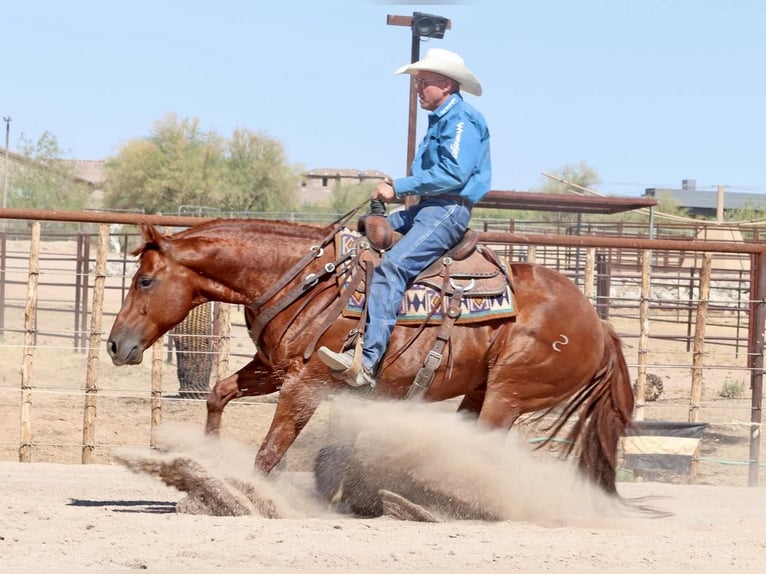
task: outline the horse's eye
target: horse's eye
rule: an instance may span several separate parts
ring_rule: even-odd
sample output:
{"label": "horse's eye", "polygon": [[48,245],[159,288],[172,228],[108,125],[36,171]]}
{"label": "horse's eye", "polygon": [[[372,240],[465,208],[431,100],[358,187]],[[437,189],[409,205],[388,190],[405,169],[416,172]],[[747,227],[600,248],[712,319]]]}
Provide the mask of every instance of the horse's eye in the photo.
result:
{"label": "horse's eye", "polygon": [[152,286],[153,281],[152,277],[144,276],[139,278],[138,283],[139,288],[143,289],[147,289]]}

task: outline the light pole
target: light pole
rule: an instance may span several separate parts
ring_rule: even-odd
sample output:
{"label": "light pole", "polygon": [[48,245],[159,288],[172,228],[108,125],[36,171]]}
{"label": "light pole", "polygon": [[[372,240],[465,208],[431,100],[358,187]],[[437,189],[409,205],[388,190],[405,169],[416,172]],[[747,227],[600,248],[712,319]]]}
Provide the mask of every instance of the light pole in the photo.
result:
{"label": "light pole", "polygon": [[[410,27],[412,32],[411,47],[411,63],[416,62],[420,57],[420,42],[422,37],[442,39],[446,29],[451,29],[451,21],[444,17],[416,12],[412,16],[394,15],[387,15],[387,25],[393,25]],[[417,93],[413,83],[411,81],[409,95],[408,140],[406,172],[410,176],[411,164],[414,158],[416,145],[417,110],[418,106]]]}
{"label": "light pole", "polygon": [[3,199],[2,206],[4,210],[7,206],[8,176],[8,165],[9,143],[9,130],[10,126],[11,118],[10,116],[4,116],[3,119],[6,124],[5,151],[4,172],[4,178]]}

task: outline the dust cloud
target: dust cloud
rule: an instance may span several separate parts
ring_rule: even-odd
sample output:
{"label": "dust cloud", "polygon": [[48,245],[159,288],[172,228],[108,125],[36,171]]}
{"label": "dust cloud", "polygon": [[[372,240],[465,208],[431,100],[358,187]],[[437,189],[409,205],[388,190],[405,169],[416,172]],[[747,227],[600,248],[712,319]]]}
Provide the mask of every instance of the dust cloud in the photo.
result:
{"label": "dust cloud", "polygon": [[426,514],[440,521],[460,519],[521,521],[547,526],[606,526],[625,515],[628,506],[608,496],[582,478],[571,461],[560,460],[534,451],[519,433],[480,430],[474,422],[428,404],[376,401],[340,396],[331,398],[330,417],[322,442],[329,448],[346,448],[352,459],[337,466],[339,491],[332,504],[319,493],[312,474],[274,470],[268,477],[260,475],[253,468],[253,447],[230,439],[202,437],[199,428],[190,429],[188,425],[163,425],[158,436],[161,453],[121,452],[118,461],[137,472],[152,474],[189,495],[179,506],[178,511],[222,515],[255,514],[270,518],[334,517],[354,506],[355,498],[388,493],[387,500],[403,498],[427,510]]}
{"label": "dust cloud", "polygon": [[426,404],[335,399],[332,436],[355,437],[353,451],[354,457],[366,471],[366,478],[380,482],[382,487],[397,492],[397,480],[409,484],[409,489],[440,493],[445,503],[467,505],[477,517],[530,522],[545,525],[574,525],[602,523],[619,517],[625,509],[619,502],[609,497],[582,478],[572,462],[549,457],[533,451],[524,437],[517,432],[480,430],[474,421]]}

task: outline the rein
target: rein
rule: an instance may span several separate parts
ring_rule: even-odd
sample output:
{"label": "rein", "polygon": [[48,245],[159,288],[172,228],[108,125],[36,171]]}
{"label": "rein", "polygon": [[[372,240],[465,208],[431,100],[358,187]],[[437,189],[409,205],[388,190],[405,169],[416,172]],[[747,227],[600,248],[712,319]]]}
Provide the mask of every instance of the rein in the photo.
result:
{"label": "rein", "polygon": [[[304,269],[314,260],[322,256],[324,252],[324,248],[330,243],[339,229],[354,215],[360,210],[367,201],[365,201],[342,216],[331,223],[331,231],[321,240],[320,244],[311,246],[308,253],[301,259],[289,270],[268,290],[252,303],[246,306],[255,311],[256,311],[277,294]],[[311,276],[310,274],[306,279],[308,280]]]}
{"label": "rein", "polygon": [[266,326],[280,313],[308,292],[323,279],[334,272],[351,256],[350,251],[334,262],[326,264],[320,273],[308,273],[305,278],[276,302],[264,309],[265,305],[285,288],[292,281],[313,261],[323,256],[325,247],[330,244],[340,228],[364,206],[369,201],[365,201],[338,218],[330,224],[331,230],[318,244],[310,246],[308,253],[298,261],[269,289],[246,307],[258,313],[251,326],[251,337],[257,342]]}

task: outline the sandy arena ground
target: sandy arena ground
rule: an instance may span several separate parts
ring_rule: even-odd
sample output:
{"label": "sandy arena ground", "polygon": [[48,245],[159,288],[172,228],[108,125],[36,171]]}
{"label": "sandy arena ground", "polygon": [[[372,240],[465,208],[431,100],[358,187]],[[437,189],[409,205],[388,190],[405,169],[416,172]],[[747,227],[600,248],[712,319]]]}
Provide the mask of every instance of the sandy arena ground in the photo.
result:
{"label": "sandy arena ground", "polygon": [[766,560],[766,488],[679,485],[656,483],[620,483],[619,491],[626,498],[651,497],[643,503],[673,515],[655,518],[627,509],[617,509],[573,479],[565,468],[551,469],[527,460],[515,468],[514,491],[495,497],[493,503],[519,509],[524,517],[495,522],[473,520],[436,523],[405,522],[385,517],[365,520],[338,513],[321,504],[313,494],[310,475],[292,472],[273,475],[260,488],[289,508],[289,518],[270,519],[257,516],[225,517],[179,514],[174,507],[184,495],[156,479],[115,465],[69,465],[50,463],[0,463],[2,494],[0,518],[0,569],[105,569],[170,569],[253,568],[386,570],[577,571],[761,571]]}

